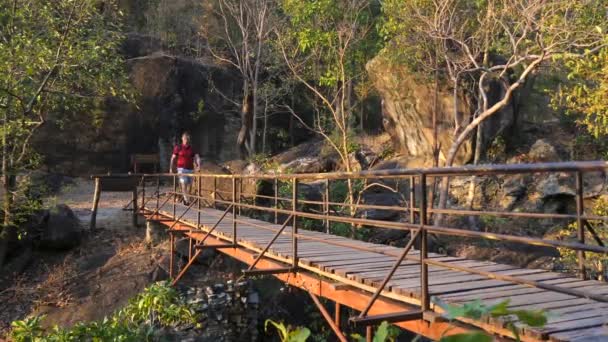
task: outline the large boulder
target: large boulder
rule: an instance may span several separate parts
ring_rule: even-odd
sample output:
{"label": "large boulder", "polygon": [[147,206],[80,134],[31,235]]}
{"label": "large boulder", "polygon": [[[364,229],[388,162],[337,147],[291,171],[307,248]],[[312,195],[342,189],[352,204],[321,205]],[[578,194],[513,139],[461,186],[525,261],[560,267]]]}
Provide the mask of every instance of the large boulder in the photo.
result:
{"label": "large boulder", "polygon": [[327,160],[325,160],[321,157],[317,156],[311,157],[303,157],[290,161],[279,166],[278,171],[284,173],[318,173],[330,171],[328,168]]}
{"label": "large boulder", "polygon": [[[382,111],[384,127],[392,137],[395,150],[410,157],[421,157],[427,159],[432,159],[433,153],[433,123],[432,116],[434,105],[434,84],[419,78],[403,66],[396,65],[381,54],[368,62],[366,68],[375,87],[383,99]],[[457,93],[457,103],[455,107],[453,90],[445,84],[441,84],[438,91],[437,111],[438,141],[440,148],[440,159],[445,160],[447,152],[451,146],[454,139],[455,123],[462,127],[469,122],[474,111],[471,104],[472,100],[463,92]],[[513,121],[513,108],[509,106],[485,122],[482,128],[482,140],[483,146],[487,146],[495,137],[509,127]],[[463,164],[472,159],[474,134],[461,147],[455,161],[456,164]],[[491,91],[489,95],[490,105],[501,97],[500,91],[501,87],[491,86]]]}
{"label": "large boulder", "polygon": [[532,146],[528,154],[528,158],[530,162],[552,162],[559,161],[560,159],[555,147],[544,139],[538,139]]}
{"label": "large boulder", "polygon": [[[362,195],[361,205],[365,205],[382,206],[393,207],[396,209],[403,209],[406,205],[405,201],[399,193],[390,191],[374,192],[365,191]],[[357,216],[364,218],[373,220],[396,221],[405,213],[401,210],[389,210],[370,208],[363,209],[358,209]]]}
{"label": "large boulder", "polygon": [[272,158],[271,163],[278,164],[277,171],[283,173],[314,173],[329,172],[334,170],[336,166],[338,157],[334,150],[326,147],[324,141],[316,140],[300,144],[281,153]]}
{"label": "large boulder", "polygon": [[370,148],[366,146],[362,146],[361,148],[354,153],[354,157],[359,165],[361,170],[366,170],[373,166],[378,162],[380,157]]}
{"label": "large boulder", "polygon": [[537,182],[536,188],[539,194],[541,199],[547,199],[547,198],[563,196],[568,197],[574,197],[576,193],[574,181],[574,177],[570,174],[566,173],[551,173],[539,179],[536,179],[538,183]]}
{"label": "large boulder", "polygon": [[47,221],[40,239],[40,246],[45,248],[62,250],[65,249],[70,249],[79,245],[83,234],[83,231],[79,220],[70,208],[64,204],[58,204],[49,210]]}

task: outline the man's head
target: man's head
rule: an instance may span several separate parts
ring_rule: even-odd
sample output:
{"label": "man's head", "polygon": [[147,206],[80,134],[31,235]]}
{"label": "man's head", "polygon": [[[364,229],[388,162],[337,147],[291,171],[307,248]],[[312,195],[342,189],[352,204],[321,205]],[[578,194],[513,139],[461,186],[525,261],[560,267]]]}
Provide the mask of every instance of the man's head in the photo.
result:
{"label": "man's head", "polygon": [[182,138],[182,144],[187,145],[189,145],[191,140],[191,137],[189,133],[188,132],[184,132],[182,135],[181,140]]}

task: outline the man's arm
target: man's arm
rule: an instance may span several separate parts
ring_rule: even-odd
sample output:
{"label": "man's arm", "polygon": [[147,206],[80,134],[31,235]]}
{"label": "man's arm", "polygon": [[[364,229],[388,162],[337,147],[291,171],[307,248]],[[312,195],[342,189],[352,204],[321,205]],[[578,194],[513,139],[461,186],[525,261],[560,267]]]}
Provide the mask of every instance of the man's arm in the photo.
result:
{"label": "man's arm", "polygon": [[200,170],[201,165],[200,156],[199,154],[195,154],[194,158],[194,162],[195,168],[196,170]]}
{"label": "man's arm", "polygon": [[175,161],[176,155],[174,154],[173,153],[170,161],[169,172],[169,173],[173,173],[173,166]]}

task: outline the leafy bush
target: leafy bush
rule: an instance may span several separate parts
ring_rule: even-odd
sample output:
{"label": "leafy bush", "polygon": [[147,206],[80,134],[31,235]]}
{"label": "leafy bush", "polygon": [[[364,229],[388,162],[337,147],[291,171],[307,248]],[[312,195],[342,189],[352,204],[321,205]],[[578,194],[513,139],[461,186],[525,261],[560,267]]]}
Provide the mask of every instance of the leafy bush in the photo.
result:
{"label": "leafy bush", "polygon": [[184,299],[166,282],[160,282],[151,285],[140,294],[131,300],[128,305],[111,316],[100,321],[80,323],[68,329],[54,326],[46,335],[41,327],[42,316],[36,316],[12,322],[11,338],[16,342],[63,341],[148,341],[152,339],[155,328],[164,327],[172,327],[189,324],[197,326],[198,319],[192,307],[185,303]]}
{"label": "leafy bush", "polygon": [[[335,180],[330,183],[330,198],[332,202],[346,202],[348,199],[348,184],[346,180]],[[356,199],[357,195],[358,196],[365,186],[365,180],[361,179],[351,179],[353,193]]]}
{"label": "leafy bush", "polygon": [[307,340],[311,333],[309,329],[305,327],[301,327],[293,328],[290,326],[286,326],[280,322],[275,322],[269,319],[265,321],[264,329],[265,327],[265,332],[268,332],[269,325],[274,326],[277,331],[282,342],[304,342]]}
{"label": "leafy bush", "polygon": [[[291,326],[286,326],[282,323],[278,323],[268,319],[265,323],[265,330],[267,333],[269,324],[275,327],[279,334],[281,342],[306,342],[311,333],[309,329],[305,327],[292,328]],[[399,329],[389,324],[388,322],[384,321],[378,327],[374,335],[373,340],[375,342],[393,342],[400,333]],[[352,334],[351,336],[355,342],[363,342],[367,339],[359,334]]]}
{"label": "leafy bush", "polygon": [[[346,149],[349,154],[357,151],[362,147],[357,141],[355,134],[352,132],[348,132],[346,139]],[[325,141],[322,147],[320,152],[321,156],[325,157],[329,156],[333,153],[337,152],[342,153],[342,150],[336,151],[334,146],[327,141]],[[334,145],[341,149],[343,148],[342,138],[342,134],[338,130],[334,130],[332,134],[328,137]]]}
{"label": "leafy bush", "polygon": [[43,317],[41,316],[34,316],[36,317],[25,318],[27,319],[12,322],[11,326],[12,326],[11,338],[17,341],[33,341],[42,336],[43,330],[40,326],[41,321]]}
{"label": "leafy bush", "polygon": [[[463,304],[462,306],[457,306],[445,303],[436,297],[433,297],[433,302],[445,311],[444,316],[451,321],[459,317],[479,320],[485,317],[504,317],[512,315],[516,316],[521,323],[533,327],[543,327],[547,322],[547,313],[543,310],[512,310],[508,308],[509,300],[506,300],[494,305],[487,305],[478,300]],[[483,332],[471,332],[451,335],[442,337],[439,342],[491,342],[495,339]],[[507,326],[513,333],[517,341],[520,342],[519,330],[510,319]]]}
{"label": "leafy bush", "polygon": [[166,282],[158,282],[148,287],[140,294],[131,300],[127,306],[115,314],[116,318],[122,321],[127,321],[134,325],[144,324],[156,326],[174,326],[182,324],[197,324],[197,318],[192,307],[188,305],[175,289]]}
{"label": "leafy bush", "polygon": [[[388,322],[384,321],[377,328],[373,337],[373,342],[394,342],[400,333],[400,330],[396,327],[389,324]],[[365,342],[366,338],[358,334],[354,334],[350,336],[356,341],[359,342]]]}
{"label": "leafy bush", "polygon": [[273,161],[270,155],[266,153],[256,153],[248,158],[247,161],[256,165],[259,165],[262,170],[265,171],[278,170],[279,166],[279,162]]}

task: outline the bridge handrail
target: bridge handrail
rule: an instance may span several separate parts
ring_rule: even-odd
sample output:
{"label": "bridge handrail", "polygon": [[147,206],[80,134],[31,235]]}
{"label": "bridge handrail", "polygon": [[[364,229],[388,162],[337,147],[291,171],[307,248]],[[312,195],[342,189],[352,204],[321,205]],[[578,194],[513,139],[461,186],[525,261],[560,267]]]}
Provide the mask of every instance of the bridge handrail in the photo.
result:
{"label": "bridge handrail", "polygon": [[[327,229],[330,221],[392,229],[408,230],[420,237],[420,258],[407,256],[407,248],[398,260],[408,259],[412,260],[419,259],[421,264],[422,310],[429,310],[428,265],[455,269],[453,265],[432,260],[427,257],[427,233],[442,235],[467,237],[521,243],[530,245],[572,249],[578,252],[578,265],[582,278],[586,276],[584,251],[608,255],[608,249],[598,237],[588,221],[608,221],[608,217],[588,215],[584,212],[584,191],[583,174],[591,172],[607,172],[608,161],[572,161],[561,162],[522,164],[507,164],[428,168],[376,170],[355,172],[312,173],[302,174],[210,174],[202,173],[190,174],[158,173],[119,174],[91,175],[96,179],[119,179],[131,177],[140,178],[143,196],[142,209],[146,202],[144,179],[155,179],[157,190],[149,199],[156,199],[156,213],[159,209],[160,179],[167,176],[173,178],[173,190],[164,194],[174,198],[173,215],[175,220],[175,199],[178,195],[176,177],[213,179],[213,189],[203,189],[199,180],[197,195],[190,196],[197,201],[200,222],[201,202],[209,200],[209,196],[203,196],[203,191],[211,193],[213,206],[218,204],[233,207],[234,237],[236,242],[237,209],[250,209],[274,212],[276,224],[278,214],[324,221]],[[432,184],[427,182],[429,178],[519,174],[530,174],[535,173],[565,173],[576,177],[576,214],[521,212],[503,212],[439,208],[432,208],[433,199],[427,200],[427,193]],[[475,216],[484,215],[520,218],[548,218],[576,220],[578,241],[574,242],[486,232],[481,232],[460,228],[452,228],[429,222],[429,214],[464,215]],[[378,180],[387,178],[400,179],[409,178],[409,200],[403,197],[405,205],[386,206],[346,203],[336,203],[329,201],[329,185],[331,180],[357,179],[369,179]],[[457,270],[515,283],[533,286],[550,290],[607,302],[608,296],[594,294],[547,284],[513,276],[508,276],[457,266]],[[332,206],[343,206],[358,209],[396,210],[410,212],[409,222],[383,221],[357,217],[333,215],[330,210]],[[297,193],[299,180],[326,180],[326,192],[321,201],[299,199]],[[269,196],[243,193],[243,180],[274,180],[274,196]],[[292,182],[292,199],[279,197],[278,182]],[[323,205],[321,214],[306,212],[298,208],[298,204]],[[269,199],[269,206],[243,203],[242,199],[258,197]],[[231,180],[231,192],[218,189],[218,179]],[[310,238],[296,232],[295,223],[291,234],[295,247],[298,239]],[[592,234],[598,245],[587,244],[585,240],[585,228]],[[378,296],[398,266],[399,260],[373,298]],[[420,192],[420,198],[416,198],[416,187],[426,190]],[[297,248],[294,248],[294,266],[297,259]],[[222,197],[221,193],[228,194],[228,199]],[[399,184],[400,180],[396,184],[397,194]],[[283,202],[290,203],[287,207]],[[283,208],[278,207],[282,202]]]}
{"label": "bridge handrail", "polygon": [[[502,164],[468,165],[452,167],[420,168],[406,169],[402,168],[381,170],[370,170],[355,172],[302,173],[246,174],[214,174],[210,173],[180,174],[180,176],[193,177],[238,178],[269,179],[302,179],[311,180],[318,179],[369,178],[383,178],[399,176],[407,176],[424,175],[432,177],[451,176],[461,176],[528,173],[567,172],[574,172],[579,171],[583,172],[604,171],[608,169],[608,161],[570,161],[566,162],[531,163],[509,164]],[[174,176],[176,173],[110,173],[108,174],[94,174],[90,178],[123,177],[165,177]]]}

